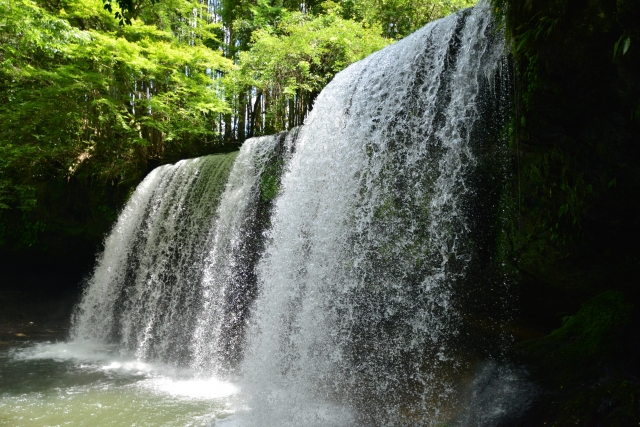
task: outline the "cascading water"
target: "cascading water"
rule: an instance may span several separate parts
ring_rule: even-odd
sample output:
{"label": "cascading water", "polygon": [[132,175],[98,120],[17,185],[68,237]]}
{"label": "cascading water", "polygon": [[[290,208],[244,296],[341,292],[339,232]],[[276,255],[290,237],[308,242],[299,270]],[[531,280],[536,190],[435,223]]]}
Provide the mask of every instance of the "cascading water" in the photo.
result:
{"label": "cascading water", "polygon": [[159,360],[194,368],[201,373],[239,377],[246,410],[238,412],[236,422],[248,426],[322,426],[431,425],[453,418],[460,393],[476,360],[485,356],[474,349],[474,329],[466,318],[477,315],[501,297],[472,289],[474,283],[492,282],[484,288],[500,292],[501,278],[485,278],[483,273],[492,260],[486,247],[496,244],[498,206],[505,176],[501,135],[508,109],[509,74],[502,36],[487,5],[483,4],[431,24],[403,40],[345,69],[323,90],[304,126],[285,134],[247,140],[229,172],[234,155],[204,157],[156,169],[140,185],[125,208],[108,240],[73,321],[72,339],[112,343],[143,360]]}
{"label": "cascading water", "polygon": [[124,349],[141,359],[161,359],[176,362],[190,358],[185,348],[176,338],[183,337],[192,330],[195,320],[194,312],[184,308],[197,306],[201,291],[198,286],[202,275],[203,258],[202,247],[206,245],[217,202],[236,154],[212,156],[184,161],[154,169],[138,187],[125,207],[105,244],[105,249],[87,286],[82,300],[75,313],[71,334],[72,340],[91,340],[103,343],[117,343]]}
{"label": "cascading water", "polygon": [[249,300],[256,282],[238,267],[252,268],[251,253],[261,253],[262,231],[270,207],[261,200],[260,180],[266,167],[284,161],[291,150],[291,137],[279,135],[250,140],[239,153],[203,157],[157,168],[140,184],[121,214],[116,225],[105,242],[105,248],[74,317],[71,338],[75,341],[89,340],[100,343],[112,343],[141,360],[157,360],[183,366],[192,366],[204,371],[218,372],[237,358],[236,341],[241,339],[246,310],[238,300],[227,301],[240,295]]}
{"label": "cascading water", "polygon": [[499,103],[506,63],[502,39],[485,4],[426,26],[411,36],[345,69],[323,90],[297,139],[296,152],[282,181],[282,194],[276,203],[270,238],[271,242],[258,267],[259,291],[243,367],[244,387],[253,398],[245,421],[251,425],[368,425],[432,424],[443,418],[447,400],[455,397],[456,377],[468,367],[454,343],[461,331],[460,296],[474,252],[472,220],[476,189],[471,178],[479,166],[475,153],[491,137],[478,138],[478,129]]}
{"label": "cascading water", "polygon": [[245,325],[250,305],[256,293],[255,265],[264,248],[264,230],[268,227],[271,214],[271,201],[275,195],[281,173],[292,152],[297,129],[288,134],[282,133],[274,136],[255,138],[245,143],[230,175],[226,190],[221,200],[216,224],[205,265],[202,284],[203,294],[203,304],[193,338],[194,352],[193,366],[202,371],[220,374],[235,366],[242,355]]}

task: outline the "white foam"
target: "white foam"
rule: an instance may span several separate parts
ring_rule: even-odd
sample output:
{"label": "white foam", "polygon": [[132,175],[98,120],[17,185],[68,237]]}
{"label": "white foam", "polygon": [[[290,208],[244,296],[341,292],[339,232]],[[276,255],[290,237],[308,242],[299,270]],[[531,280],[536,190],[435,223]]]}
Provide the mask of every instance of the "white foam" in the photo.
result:
{"label": "white foam", "polygon": [[144,374],[149,375],[161,372],[166,375],[177,375],[183,373],[173,368],[159,364],[148,363],[132,359],[117,352],[113,346],[96,344],[91,342],[61,342],[59,343],[38,343],[32,346],[14,350],[12,355],[15,360],[44,360],[67,361],[75,364],[81,369],[138,374]]}
{"label": "white foam", "polygon": [[114,358],[114,348],[111,346],[85,342],[67,343],[68,342],[49,343],[38,343],[29,347],[14,350],[12,356],[18,360],[38,360],[42,359],[65,360],[71,360],[81,362],[89,362],[98,363],[107,361]]}
{"label": "white foam", "polygon": [[179,380],[164,377],[149,379],[141,382],[139,386],[149,388],[155,391],[168,394],[177,397],[182,397],[194,399],[218,399],[228,397],[238,393],[238,388],[232,383],[222,381],[215,378],[203,379],[195,379]]}

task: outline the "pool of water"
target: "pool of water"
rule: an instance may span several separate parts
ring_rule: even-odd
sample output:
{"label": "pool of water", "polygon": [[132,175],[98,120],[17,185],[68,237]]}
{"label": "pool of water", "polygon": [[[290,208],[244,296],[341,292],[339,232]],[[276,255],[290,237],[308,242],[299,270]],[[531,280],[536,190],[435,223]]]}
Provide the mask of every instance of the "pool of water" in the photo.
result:
{"label": "pool of water", "polygon": [[236,412],[238,387],[233,384],[213,378],[200,378],[187,371],[179,370],[170,367],[139,362],[122,356],[114,348],[68,343],[22,341],[0,346],[0,426],[40,427],[47,426],[168,426],[214,426],[223,420],[230,421],[229,416]]}

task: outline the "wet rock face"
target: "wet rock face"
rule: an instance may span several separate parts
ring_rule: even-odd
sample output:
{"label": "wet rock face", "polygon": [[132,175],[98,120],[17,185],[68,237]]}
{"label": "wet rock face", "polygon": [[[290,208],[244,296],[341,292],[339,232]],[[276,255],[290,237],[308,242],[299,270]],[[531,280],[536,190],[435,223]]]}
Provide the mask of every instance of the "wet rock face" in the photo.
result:
{"label": "wet rock face", "polygon": [[622,54],[620,48],[628,38],[632,45],[639,31],[628,24],[627,17],[640,13],[638,2],[606,0],[583,2],[563,0],[548,0],[535,2],[494,2],[501,6],[508,4],[507,24],[513,43],[516,62],[516,108],[512,132],[512,146],[514,179],[510,197],[514,214],[509,241],[516,270],[520,272],[521,312],[524,323],[545,334],[560,326],[560,317],[576,312],[586,300],[608,289],[620,289],[637,301],[637,294],[632,283],[639,270],[630,260],[639,254],[635,244],[640,234],[636,219],[640,210],[636,195],[640,187],[640,151],[636,142],[640,139],[640,122],[636,113],[640,100],[640,49]]}
{"label": "wet rock face", "polygon": [[530,381],[528,372],[523,368],[491,360],[480,365],[477,371],[462,412],[453,420],[452,425],[458,427],[485,427],[508,426],[518,422],[529,410],[538,397],[539,387]]}

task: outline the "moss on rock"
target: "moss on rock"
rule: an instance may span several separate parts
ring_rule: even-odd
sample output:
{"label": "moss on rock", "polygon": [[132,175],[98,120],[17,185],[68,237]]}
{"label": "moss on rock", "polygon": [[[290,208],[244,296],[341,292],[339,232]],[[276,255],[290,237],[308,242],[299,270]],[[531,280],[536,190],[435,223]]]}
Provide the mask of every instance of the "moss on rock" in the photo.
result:
{"label": "moss on rock", "polygon": [[624,426],[637,425],[640,421],[640,385],[635,364],[638,354],[637,344],[628,341],[637,327],[633,308],[620,292],[608,291],[589,300],[576,314],[565,318],[561,327],[544,337],[519,344],[514,350],[514,355],[528,366],[531,372],[531,379],[542,388],[541,397],[517,425],[582,426]]}

